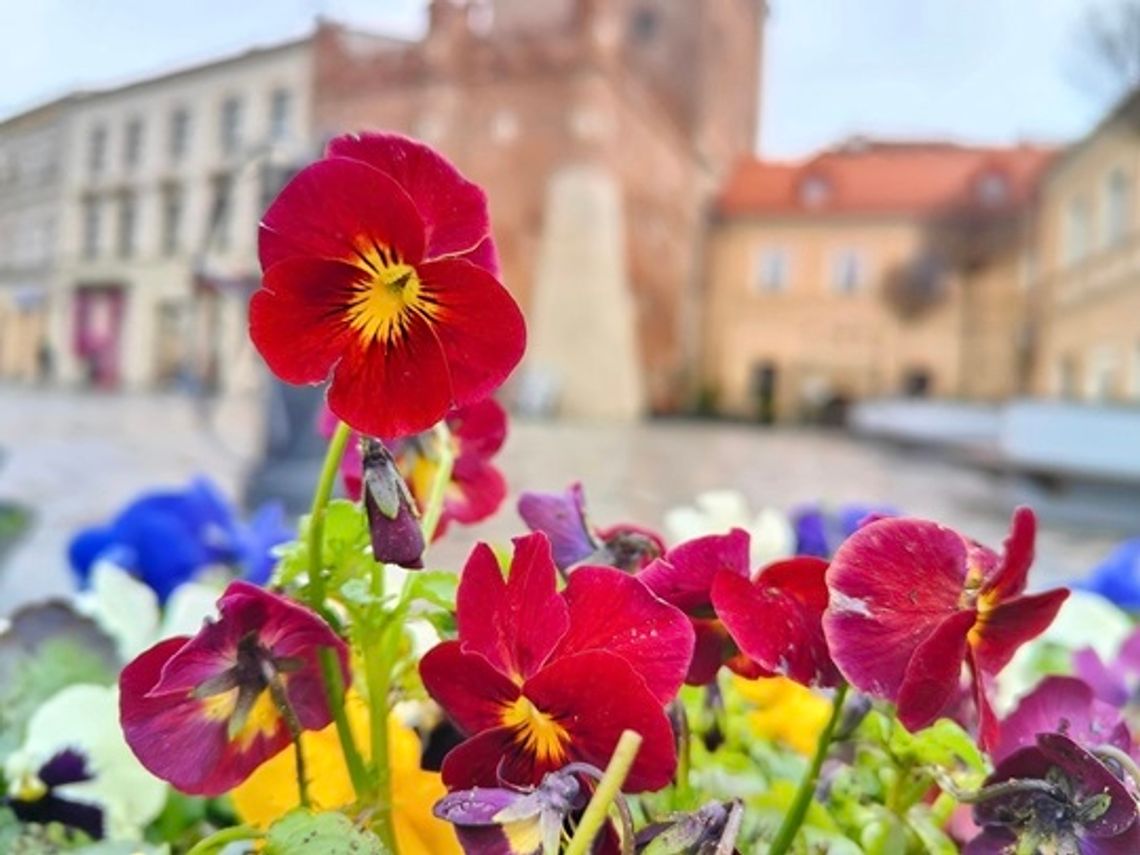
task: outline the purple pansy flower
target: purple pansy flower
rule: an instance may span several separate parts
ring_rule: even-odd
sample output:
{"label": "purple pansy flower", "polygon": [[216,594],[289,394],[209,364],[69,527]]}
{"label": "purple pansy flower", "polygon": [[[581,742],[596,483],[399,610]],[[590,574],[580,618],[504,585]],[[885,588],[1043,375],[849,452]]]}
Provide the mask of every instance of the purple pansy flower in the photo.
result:
{"label": "purple pansy flower", "polygon": [[833,511],[819,504],[801,506],[791,514],[796,538],[796,554],[828,558],[833,555],[839,544],[865,524],[880,518],[898,516],[898,511],[892,507],[863,504],[846,504]]}

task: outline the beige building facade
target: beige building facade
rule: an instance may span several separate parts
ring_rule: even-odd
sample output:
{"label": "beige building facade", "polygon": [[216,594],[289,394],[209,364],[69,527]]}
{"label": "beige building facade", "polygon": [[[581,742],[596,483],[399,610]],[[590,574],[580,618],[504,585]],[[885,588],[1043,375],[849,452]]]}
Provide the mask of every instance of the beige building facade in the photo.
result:
{"label": "beige building facade", "polygon": [[1019,277],[1030,247],[1025,237],[1032,186],[1049,153],[1031,148],[992,150],[937,143],[885,143],[856,139],[801,163],[743,162],[726,184],[709,229],[709,271],[704,298],[702,373],[704,406],[724,413],[767,421],[840,420],[848,404],[865,397],[900,395],[999,399],[1019,393],[1027,383],[1029,292]]}
{"label": "beige building facade", "polygon": [[1042,183],[1039,237],[1042,342],[1035,375],[1035,389],[1041,395],[1094,402],[1140,402],[1140,210],[1136,207],[1140,189],[1140,92],[1125,99],[1090,135],[1073,146],[1049,172]]}

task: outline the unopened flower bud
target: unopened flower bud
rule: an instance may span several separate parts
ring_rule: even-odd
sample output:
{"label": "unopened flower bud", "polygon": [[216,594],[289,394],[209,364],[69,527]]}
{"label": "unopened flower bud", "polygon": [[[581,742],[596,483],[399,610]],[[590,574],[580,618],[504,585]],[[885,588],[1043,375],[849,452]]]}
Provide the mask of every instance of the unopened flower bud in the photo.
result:
{"label": "unopened flower bud", "polygon": [[398,471],[391,453],[378,439],[364,438],[362,451],[363,465],[363,497],[368,520],[374,558],[378,562],[395,564],[410,569],[423,568],[422,556],[425,546],[417,508],[405,481]]}

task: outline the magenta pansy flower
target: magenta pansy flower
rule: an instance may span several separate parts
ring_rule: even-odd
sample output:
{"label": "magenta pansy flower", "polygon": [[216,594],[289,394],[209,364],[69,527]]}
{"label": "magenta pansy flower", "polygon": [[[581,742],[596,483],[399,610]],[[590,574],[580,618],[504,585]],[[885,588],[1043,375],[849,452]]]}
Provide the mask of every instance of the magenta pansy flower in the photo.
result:
{"label": "magenta pansy flower", "polygon": [[126,741],[145,768],[183,792],[195,795],[221,795],[243,782],[259,765],[290,745],[292,735],[281,708],[288,707],[301,729],[320,730],[332,721],[321,678],[317,652],[323,647],[336,651],[346,684],[348,680],[348,653],[346,645],[320,616],[284,597],[241,581],[231,583],[218,601],[219,619],[207,622],[195,636],[168,638],[146,651],[126,666],[120,677],[120,717]]}
{"label": "magenta pansy flower", "polygon": [[960,682],[964,665],[972,675],[983,746],[991,749],[997,741],[997,723],[989,697],[988,683],[1007,663],[1020,646],[1038,635],[1051,623],[1069,591],[1060,589],[1034,595],[1024,595],[1035,540],[1035,519],[1030,509],[1018,508],[1002,556],[935,522],[910,518],[882,519],[857,531],[839,548],[826,575],[831,600],[822,622],[833,658],[846,679],[859,690],[896,702],[900,722],[913,731],[931,724],[946,708]]}

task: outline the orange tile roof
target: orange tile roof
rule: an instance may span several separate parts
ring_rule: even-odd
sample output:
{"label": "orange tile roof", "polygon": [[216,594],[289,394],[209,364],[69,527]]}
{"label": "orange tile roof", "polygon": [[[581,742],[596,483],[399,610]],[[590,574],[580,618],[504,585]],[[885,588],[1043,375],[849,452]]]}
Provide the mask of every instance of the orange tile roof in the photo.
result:
{"label": "orange tile roof", "polygon": [[978,186],[989,174],[1003,177],[1007,192],[1000,202],[991,202],[989,207],[1014,208],[1031,198],[1039,178],[1057,149],[1026,145],[1010,147],[974,147],[941,142],[888,142],[856,140],[796,163],[748,159],[737,164],[722,189],[716,206],[722,215],[799,215],[828,213],[927,214],[965,205],[983,205]]}

